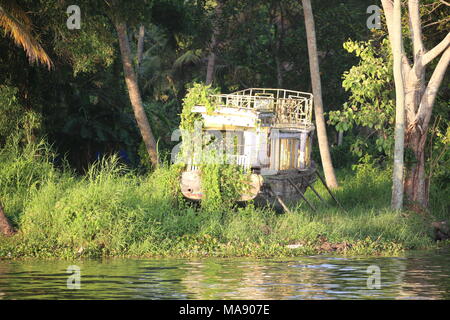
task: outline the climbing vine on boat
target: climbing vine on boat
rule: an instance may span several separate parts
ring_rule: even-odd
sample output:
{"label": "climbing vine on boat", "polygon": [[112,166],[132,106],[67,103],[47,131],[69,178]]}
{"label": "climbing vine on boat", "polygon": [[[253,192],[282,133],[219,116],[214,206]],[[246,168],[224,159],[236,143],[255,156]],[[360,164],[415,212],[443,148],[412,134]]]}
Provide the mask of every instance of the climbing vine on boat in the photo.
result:
{"label": "climbing vine on boat", "polygon": [[202,121],[202,117],[200,113],[191,112],[194,106],[205,106],[207,113],[212,113],[217,106],[210,95],[220,94],[219,89],[200,83],[194,83],[187,93],[183,101],[183,107],[180,128],[182,130],[183,146],[183,161],[188,162],[194,156],[195,148],[201,146],[202,150],[198,160],[200,161],[201,179],[202,190],[204,194],[204,198],[201,203],[202,207],[211,212],[216,212],[233,207],[235,203],[248,186],[245,182],[249,180],[249,175],[245,173],[241,167],[226,162],[226,155],[210,147],[214,143],[214,139],[202,131],[198,132],[195,129],[195,121]]}
{"label": "climbing vine on boat", "polygon": [[201,204],[204,209],[215,212],[232,208],[243,193],[247,191],[248,185],[245,181],[249,181],[249,174],[245,173],[242,167],[231,164],[209,163],[201,165],[201,181],[204,198]]}
{"label": "climbing vine on boat", "polygon": [[183,101],[183,106],[182,110],[181,117],[180,129],[185,130],[192,132],[194,129],[195,121],[201,121],[202,119],[201,114],[192,112],[193,106],[205,106],[208,113],[214,112],[215,106],[210,95],[220,94],[219,88],[212,88],[211,85],[207,85],[200,83],[193,83],[192,87],[189,88],[187,93]]}

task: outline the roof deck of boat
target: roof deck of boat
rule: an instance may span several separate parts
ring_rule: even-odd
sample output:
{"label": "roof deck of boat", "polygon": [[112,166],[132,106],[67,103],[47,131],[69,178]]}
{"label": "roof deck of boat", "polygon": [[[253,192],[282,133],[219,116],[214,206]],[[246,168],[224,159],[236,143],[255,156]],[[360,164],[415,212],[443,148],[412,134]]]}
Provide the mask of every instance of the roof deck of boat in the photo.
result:
{"label": "roof deck of boat", "polygon": [[193,108],[193,112],[198,112],[209,118],[219,122],[233,122],[242,126],[253,126],[260,125],[268,127],[284,129],[310,129],[314,127],[312,121],[313,95],[305,92],[281,89],[259,88],[251,88],[239,91],[228,94],[211,95],[212,104],[215,106],[214,111],[209,112],[205,106],[197,106]]}

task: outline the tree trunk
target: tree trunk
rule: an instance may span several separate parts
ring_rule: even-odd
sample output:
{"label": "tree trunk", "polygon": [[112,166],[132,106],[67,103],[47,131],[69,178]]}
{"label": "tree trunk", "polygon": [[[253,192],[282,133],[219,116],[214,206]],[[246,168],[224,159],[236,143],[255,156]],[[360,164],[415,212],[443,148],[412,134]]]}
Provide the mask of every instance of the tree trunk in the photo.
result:
{"label": "tree trunk", "polygon": [[[412,208],[421,211],[428,206],[428,181],[425,174],[425,165],[426,161],[425,148],[429,124],[436,95],[450,61],[450,33],[435,47],[428,51],[423,47],[419,5],[419,0],[408,0],[409,26],[413,49],[414,64],[411,66],[402,44],[396,37],[401,37],[401,31],[397,30],[401,28],[400,15],[401,5],[399,0],[395,2],[395,11],[391,0],[381,0],[386,18],[390,42],[394,53],[395,68],[397,76],[395,80],[396,88],[402,82],[404,98],[404,106],[406,110],[405,143],[414,155],[414,159],[406,166],[403,188],[408,201],[412,202]],[[425,83],[425,66],[441,54],[443,53],[428,83]],[[398,185],[399,177],[394,177],[393,198],[393,207],[398,207],[400,200],[396,199],[394,204],[394,189],[399,190],[403,187]],[[394,161],[394,169],[399,175],[399,156],[399,152]],[[397,134],[396,126],[396,143],[403,143],[401,138]],[[403,78],[399,77],[399,63],[401,67],[401,71]],[[400,118],[396,114],[396,121]],[[400,45],[400,54],[397,46]],[[397,106],[398,112],[402,109]]]}
{"label": "tree trunk", "polygon": [[[428,206],[428,191],[427,193],[428,184],[426,180],[425,167],[425,144],[427,136],[428,126],[426,126],[424,133],[411,127],[405,138],[405,145],[413,153],[414,159],[407,159],[405,164],[404,189],[405,199],[414,210],[419,211]],[[405,87],[405,104],[407,115],[408,123],[413,123],[415,115],[424,91],[424,82],[412,71],[405,77],[404,89]]]}
{"label": "tree trunk", "polygon": [[[450,44],[447,44],[447,48],[444,52],[433,73],[425,90],[417,89],[419,93],[414,93],[417,98],[415,98],[417,111],[414,119],[409,125],[406,141],[407,145],[414,153],[414,163],[406,169],[405,189],[408,200],[412,203],[413,209],[418,204],[423,209],[428,207],[428,182],[425,172],[425,149],[429,125],[435,98],[448,66],[450,62]],[[411,84],[407,84],[405,88],[411,88]],[[445,39],[449,39],[448,35]]]}
{"label": "tree trunk", "polygon": [[138,85],[136,74],[133,68],[130,48],[127,34],[126,25],[124,22],[116,22],[115,25],[118,35],[125,79],[128,90],[130,100],[138,126],[144,142],[152,164],[154,167],[158,166],[158,158],[156,144],[155,140],[144,109]]}
{"label": "tree trunk", "polygon": [[213,82],[215,69],[216,56],[214,50],[215,50],[216,42],[216,38],[214,33],[212,36],[210,48],[210,52],[208,56],[207,70],[206,79],[206,85],[210,85]]}
{"label": "tree trunk", "polygon": [[4,213],[2,206],[0,202],[0,233],[1,233],[6,236],[10,236],[14,235],[16,231],[14,229],[8,219]]}
{"label": "tree trunk", "polygon": [[217,40],[220,30],[219,25],[219,21],[221,14],[221,9],[222,11],[221,5],[222,5],[220,1],[217,1],[217,4],[215,10],[215,20],[213,23],[213,33],[211,38],[210,51],[209,55],[208,56],[207,68],[206,81],[206,85],[208,85],[212,84],[214,77],[216,60],[216,56],[215,52],[217,44]]}
{"label": "tree trunk", "polygon": [[302,0],[305,19],[310,69],[311,79],[314,98],[314,106],[318,140],[322,164],[324,171],[326,182],[329,188],[333,189],[338,187],[338,185],[333,166],[330,153],[323,110],[322,94],[321,89],[320,75],[317,51],[315,30],[313,14],[310,0]]}
{"label": "tree trunk", "polygon": [[405,115],[403,74],[402,73],[402,50],[401,17],[401,5],[400,0],[395,0],[394,4],[392,28],[392,46],[394,62],[394,78],[396,94],[395,142],[394,153],[393,182],[392,192],[391,207],[396,210],[402,209],[403,205],[404,186],[403,183],[404,156]]}
{"label": "tree trunk", "polygon": [[278,88],[283,88],[283,72],[282,67],[278,53],[277,54],[275,57],[276,66],[277,78],[277,84]]}
{"label": "tree trunk", "polygon": [[280,2],[279,6],[280,12],[280,16],[275,18],[276,31],[275,36],[275,47],[274,54],[276,66],[277,82],[278,88],[283,88],[283,68],[281,58],[281,51],[283,46],[284,32],[284,14],[282,5]]}
{"label": "tree trunk", "polygon": [[145,28],[142,24],[139,29],[138,41],[137,48],[137,75],[139,76],[141,68],[141,65],[143,57],[144,47]]}
{"label": "tree trunk", "polygon": [[420,132],[416,131],[408,137],[408,143],[414,155],[413,163],[407,164],[406,169],[406,174],[404,187],[407,200],[409,201],[412,207],[418,211],[428,207],[428,183],[425,172],[425,154],[424,154],[427,135],[426,133],[422,135]]}
{"label": "tree trunk", "polygon": [[340,146],[342,145],[343,141],[343,131],[339,131],[338,134],[338,138],[337,145]]}

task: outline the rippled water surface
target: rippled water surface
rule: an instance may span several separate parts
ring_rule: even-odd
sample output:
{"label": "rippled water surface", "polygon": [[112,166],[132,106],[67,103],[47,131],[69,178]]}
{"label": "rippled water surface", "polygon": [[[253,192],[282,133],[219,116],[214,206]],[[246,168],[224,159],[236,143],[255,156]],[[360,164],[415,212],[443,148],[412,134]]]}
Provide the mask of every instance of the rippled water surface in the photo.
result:
{"label": "rippled water surface", "polygon": [[[386,258],[310,256],[283,260],[265,259],[200,259],[196,260],[176,259],[118,259],[79,261],[0,261],[0,299],[450,299],[450,252],[440,252],[414,253],[404,257]],[[381,289],[368,289],[368,266],[379,266],[381,275]],[[79,289],[69,289],[67,284],[70,274],[66,272],[70,265],[78,265],[81,275]],[[377,283],[369,280],[370,285]],[[77,283],[69,280],[69,284]]]}

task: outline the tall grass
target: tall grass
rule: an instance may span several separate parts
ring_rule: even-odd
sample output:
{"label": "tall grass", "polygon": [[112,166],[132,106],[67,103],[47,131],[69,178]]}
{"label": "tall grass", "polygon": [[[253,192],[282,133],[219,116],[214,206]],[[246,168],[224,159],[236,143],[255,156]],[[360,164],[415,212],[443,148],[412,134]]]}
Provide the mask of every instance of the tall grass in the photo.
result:
{"label": "tall grass", "polygon": [[24,147],[20,147],[19,141],[15,139],[8,142],[4,148],[0,148],[0,199],[7,211],[10,219],[16,224],[18,223],[18,218],[23,211],[26,204],[31,198],[34,193],[49,181],[59,180],[59,176],[65,175],[55,170],[52,164],[53,156],[49,147],[43,142],[36,144],[29,144]]}
{"label": "tall grass", "polygon": [[[317,189],[327,202],[322,204],[310,190],[305,194],[318,209],[315,213],[304,205],[299,205],[288,214],[278,214],[269,208],[257,208],[251,204],[240,208],[209,211],[203,207],[188,202],[180,196],[178,182],[180,167],[164,165],[147,176],[140,176],[121,165],[115,156],[95,163],[83,177],[77,177],[67,169],[58,170],[53,167],[51,150],[43,144],[22,149],[11,144],[0,150],[0,198],[7,213],[19,229],[19,233],[13,238],[0,238],[0,257],[65,257],[132,256],[200,256],[206,255],[227,256],[279,256],[316,253],[325,250],[323,243],[347,244],[337,251],[349,254],[397,254],[405,249],[425,248],[434,246],[430,233],[428,219],[414,214],[400,214],[389,209],[391,172],[387,169],[380,169],[368,164],[359,165],[354,171],[339,171],[341,186],[336,195],[346,209],[345,212],[334,205],[323,187],[316,183]],[[432,213],[441,217],[448,217],[442,206],[437,206],[439,212]],[[442,194],[434,194],[433,203],[440,203],[438,197],[446,197]],[[293,250],[287,245],[295,245]]]}

